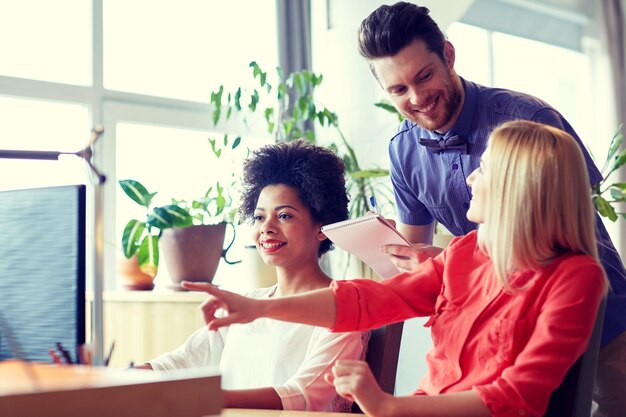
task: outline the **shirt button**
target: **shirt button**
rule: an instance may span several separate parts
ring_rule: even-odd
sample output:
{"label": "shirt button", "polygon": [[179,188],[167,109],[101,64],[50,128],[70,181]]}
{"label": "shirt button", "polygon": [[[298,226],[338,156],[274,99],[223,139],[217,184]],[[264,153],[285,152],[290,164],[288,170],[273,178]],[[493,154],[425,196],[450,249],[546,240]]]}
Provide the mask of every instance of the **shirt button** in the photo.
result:
{"label": "shirt button", "polygon": [[456,164],[453,164],[451,168],[453,169],[451,170],[457,170],[459,168],[458,164],[454,163]]}
{"label": "shirt button", "polygon": [[468,207],[469,209],[469,204],[467,203],[463,203],[463,207],[467,209]]}

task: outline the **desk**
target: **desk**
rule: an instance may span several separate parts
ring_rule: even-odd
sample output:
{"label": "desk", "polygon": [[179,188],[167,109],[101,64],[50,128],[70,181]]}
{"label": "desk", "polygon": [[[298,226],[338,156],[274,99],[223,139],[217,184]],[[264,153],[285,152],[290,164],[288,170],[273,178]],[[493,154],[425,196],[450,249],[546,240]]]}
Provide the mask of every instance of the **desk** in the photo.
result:
{"label": "desk", "polygon": [[114,370],[98,367],[56,365],[9,360],[0,362],[0,414],[15,417],[114,417],[136,417],[140,416],[161,417],[196,417],[219,414],[222,402],[219,376],[214,369],[204,368],[182,370],[174,372],[162,373],[138,370]]}
{"label": "desk", "polygon": [[344,413],[322,412],[293,411],[285,410],[269,410],[247,409],[241,409],[227,408],[222,410],[220,417],[345,417],[351,415]]}

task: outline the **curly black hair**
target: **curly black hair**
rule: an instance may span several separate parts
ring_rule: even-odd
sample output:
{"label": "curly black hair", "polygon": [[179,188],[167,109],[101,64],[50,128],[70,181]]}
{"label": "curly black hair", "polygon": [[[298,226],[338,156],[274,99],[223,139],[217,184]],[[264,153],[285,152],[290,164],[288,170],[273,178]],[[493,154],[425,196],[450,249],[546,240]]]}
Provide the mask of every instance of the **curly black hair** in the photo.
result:
{"label": "curly black hair", "polygon": [[[303,139],[269,145],[254,152],[250,158],[244,162],[242,202],[239,211],[242,218],[252,219],[260,193],[266,186],[282,184],[297,189],[300,200],[309,210],[314,221],[324,225],[348,219],[348,206],[349,198],[346,192],[343,161],[330,149],[313,144]],[[332,249],[332,242],[327,238],[321,243],[318,253],[318,257]]]}

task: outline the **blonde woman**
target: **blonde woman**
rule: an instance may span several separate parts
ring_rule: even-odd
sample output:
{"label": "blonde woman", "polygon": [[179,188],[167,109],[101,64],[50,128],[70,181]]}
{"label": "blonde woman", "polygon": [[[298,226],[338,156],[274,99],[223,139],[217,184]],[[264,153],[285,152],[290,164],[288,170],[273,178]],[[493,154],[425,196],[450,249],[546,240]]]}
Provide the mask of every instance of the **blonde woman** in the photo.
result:
{"label": "blonde woman", "polygon": [[[338,361],[327,378],[341,395],[355,400],[369,416],[438,416],[543,415],[552,392],[586,347],[600,301],[606,290],[606,275],[597,261],[592,203],[584,160],[578,144],[565,132],[533,122],[517,121],[503,124],[492,133],[479,168],[467,178],[473,196],[467,217],[480,225],[479,230],[455,239],[444,252],[422,264],[415,270],[379,283],[368,280],[335,281],[331,288],[273,300],[253,300],[200,284],[184,284],[188,289],[203,290],[212,295],[203,308],[208,328],[214,329],[263,317],[328,327],[337,332],[374,328],[418,316],[431,316],[425,325],[431,327],[434,348],[427,355],[428,371],[412,396],[394,397],[380,390],[365,362],[352,360]],[[228,317],[215,318],[217,308],[227,309]]]}

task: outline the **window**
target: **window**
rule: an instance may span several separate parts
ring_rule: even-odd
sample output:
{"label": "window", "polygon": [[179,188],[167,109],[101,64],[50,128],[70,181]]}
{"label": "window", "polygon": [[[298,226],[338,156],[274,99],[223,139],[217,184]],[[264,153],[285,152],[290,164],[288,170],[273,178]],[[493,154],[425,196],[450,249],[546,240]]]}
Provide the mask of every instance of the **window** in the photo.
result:
{"label": "window", "polygon": [[579,52],[548,44],[479,28],[462,23],[454,22],[447,31],[448,38],[456,47],[457,57],[455,68],[458,74],[480,84],[504,88],[531,94],[547,102],[563,114],[584,141],[589,145],[592,132],[593,117],[588,110],[591,94],[590,60],[588,56]]}
{"label": "window", "polygon": [[[602,168],[610,139],[615,129],[608,120],[612,111],[609,99],[604,98],[611,94],[605,82],[594,76],[594,65],[601,67],[599,60],[592,61],[593,43],[588,39],[592,49],[591,54],[532,40],[492,31],[456,22],[449,27],[447,34],[451,42],[456,46],[457,56],[455,67],[458,74],[471,80],[485,85],[506,88],[531,94],[545,101],[561,112],[578,134],[596,162],[598,169]],[[604,220],[605,225],[614,242],[620,242],[621,236],[619,224]]]}
{"label": "window", "polygon": [[[207,141],[212,129],[208,116],[210,93],[223,84],[226,89],[250,79],[248,65],[253,59],[267,69],[278,66],[276,0],[233,0],[226,2],[198,0],[139,0],[128,2],[121,0],[60,0],[53,2],[43,0],[0,1],[0,111],[0,149],[77,151],[87,142],[92,126],[103,124],[106,129],[94,152],[94,162],[107,178],[104,189],[105,289],[117,287],[115,263],[120,233],[118,226],[129,217],[115,210],[128,197],[120,197],[118,179],[131,176],[164,196],[185,198],[206,187],[205,174],[189,172],[190,167],[201,165],[210,148]],[[3,188],[11,188],[88,182],[84,165],[78,158],[68,157],[61,162],[3,160],[0,169]],[[245,138],[252,149],[268,142],[254,138]],[[228,125],[220,125],[215,137],[221,138]],[[226,173],[238,167],[231,165],[215,170]],[[265,133],[252,130],[251,136],[263,137]]]}
{"label": "window", "polygon": [[[89,115],[87,105],[74,104],[0,96],[0,149],[11,150],[29,150],[74,152],[80,150],[88,140],[89,124]],[[85,168],[79,158],[68,156],[56,161],[2,160],[0,167],[1,188],[6,189],[28,188],[38,186],[84,183],[89,179],[85,176]]]}
{"label": "window", "polygon": [[82,0],[57,0],[53,1],[37,0],[25,0],[15,1],[5,0],[0,3],[0,51],[2,55],[0,62],[0,75],[86,86],[92,84],[91,65],[92,24],[91,2]]}
{"label": "window", "polygon": [[[104,87],[114,90],[203,102],[207,102],[212,91],[222,83],[229,92],[232,86],[249,79],[248,64],[255,59],[263,68],[274,68],[277,62],[276,32],[270,29],[276,26],[276,12],[273,1],[244,0],[217,2],[201,0],[160,1],[148,0],[107,0],[104,4]],[[263,30],[253,30],[262,24]]]}

